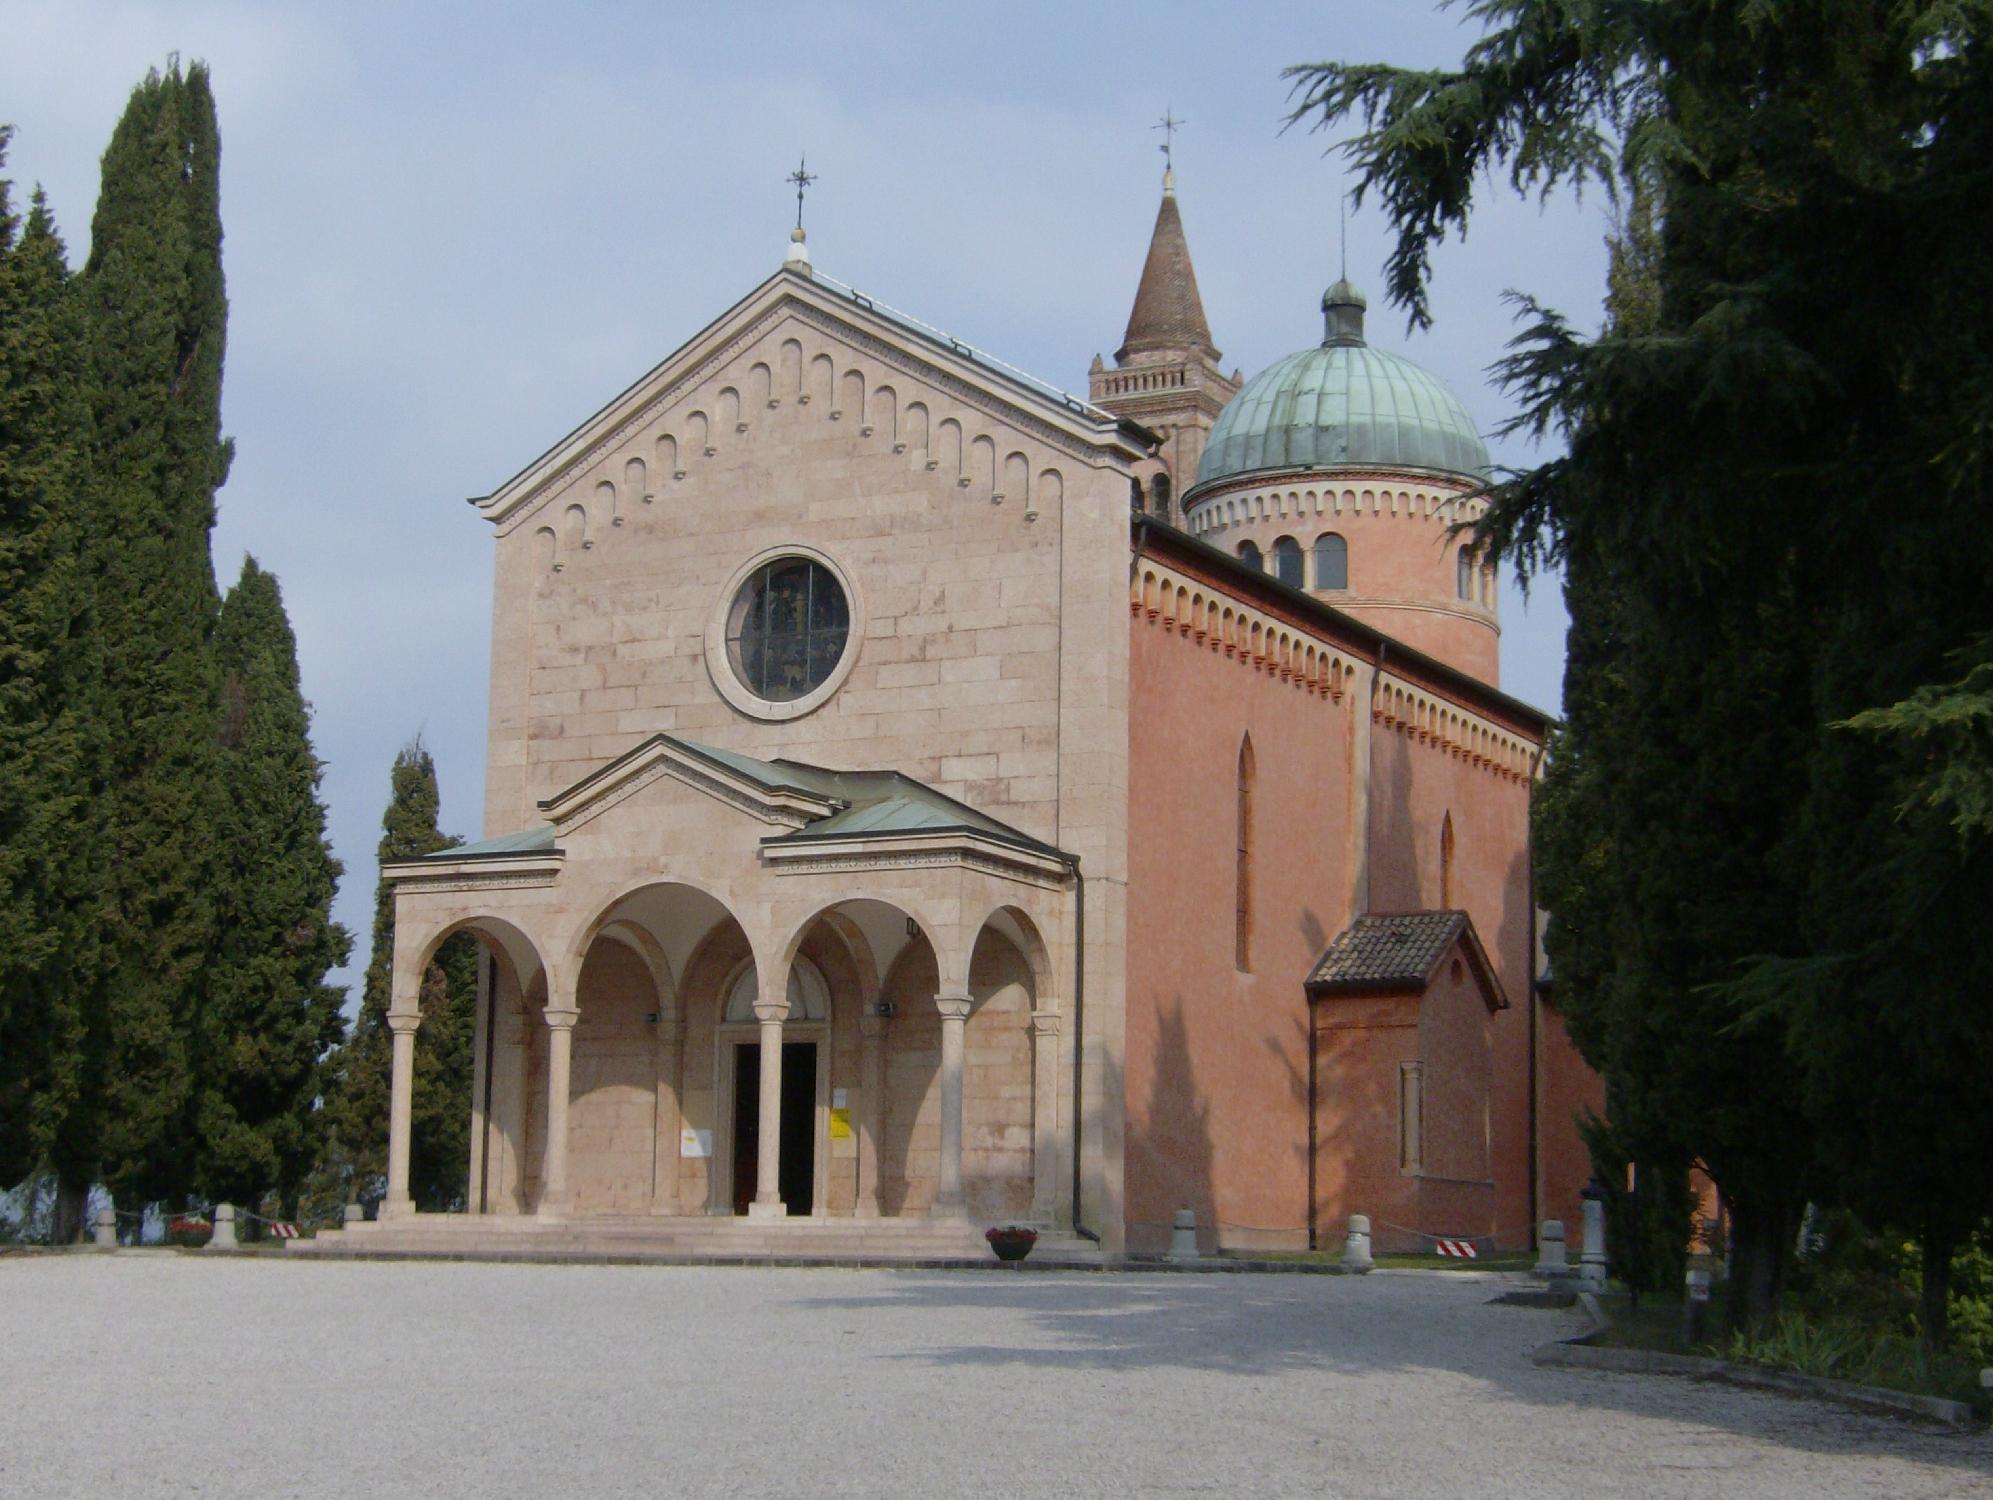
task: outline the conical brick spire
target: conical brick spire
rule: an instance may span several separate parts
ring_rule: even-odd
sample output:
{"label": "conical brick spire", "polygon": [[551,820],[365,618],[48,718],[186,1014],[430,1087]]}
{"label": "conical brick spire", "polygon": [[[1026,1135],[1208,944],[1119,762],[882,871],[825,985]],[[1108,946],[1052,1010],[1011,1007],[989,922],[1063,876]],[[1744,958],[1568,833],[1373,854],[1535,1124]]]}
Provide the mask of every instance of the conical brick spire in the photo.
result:
{"label": "conical brick spire", "polygon": [[1153,351],[1202,352],[1215,361],[1219,357],[1206,320],[1176,200],[1172,174],[1167,174],[1150,246],[1122,346],[1116,352],[1116,363],[1125,363],[1130,355]]}

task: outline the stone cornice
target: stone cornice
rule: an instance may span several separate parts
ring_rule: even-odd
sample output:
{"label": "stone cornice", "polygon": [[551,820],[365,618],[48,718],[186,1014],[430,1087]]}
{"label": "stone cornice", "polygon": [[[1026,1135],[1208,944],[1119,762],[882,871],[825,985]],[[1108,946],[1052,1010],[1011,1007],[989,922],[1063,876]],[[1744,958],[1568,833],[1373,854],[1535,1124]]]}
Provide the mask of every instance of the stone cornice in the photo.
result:
{"label": "stone cornice", "polygon": [[649,428],[741,354],[791,316],[1091,466],[1105,467],[1141,457],[1119,430],[1058,408],[1059,421],[1029,410],[1028,401],[1052,410],[1053,401],[998,377],[967,361],[952,369],[942,346],[853,300],[836,299],[803,276],[779,271],[490,495],[473,502],[503,535],[525,523],[550,500]]}
{"label": "stone cornice", "polygon": [[395,887],[397,894],[547,887],[555,884],[563,867],[564,856],[559,850],[507,856],[483,856],[458,860],[428,859],[382,863],[379,878]]}
{"label": "stone cornice", "polygon": [[949,867],[967,869],[1047,888],[1062,888],[1070,878],[1070,868],[1064,861],[961,829],[931,833],[869,838],[764,841],[761,847],[764,862],[778,874],[808,874],[843,871]]}

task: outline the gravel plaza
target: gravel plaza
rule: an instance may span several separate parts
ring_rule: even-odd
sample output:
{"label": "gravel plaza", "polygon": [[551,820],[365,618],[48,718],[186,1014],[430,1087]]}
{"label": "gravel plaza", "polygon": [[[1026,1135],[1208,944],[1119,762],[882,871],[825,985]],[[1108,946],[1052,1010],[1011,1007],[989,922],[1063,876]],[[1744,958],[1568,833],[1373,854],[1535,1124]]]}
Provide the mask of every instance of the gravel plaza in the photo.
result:
{"label": "gravel plaza", "polygon": [[1685,1380],[1536,1368],[1528,1351],[1580,1327],[1576,1314],[1491,1305],[1503,1278],[1481,1274],[1187,1275],[304,1262],[132,1251],[0,1259],[13,1356],[0,1371],[0,1496],[365,1496],[878,1495],[1165,1495],[1411,1497],[1993,1496],[1993,1439]]}

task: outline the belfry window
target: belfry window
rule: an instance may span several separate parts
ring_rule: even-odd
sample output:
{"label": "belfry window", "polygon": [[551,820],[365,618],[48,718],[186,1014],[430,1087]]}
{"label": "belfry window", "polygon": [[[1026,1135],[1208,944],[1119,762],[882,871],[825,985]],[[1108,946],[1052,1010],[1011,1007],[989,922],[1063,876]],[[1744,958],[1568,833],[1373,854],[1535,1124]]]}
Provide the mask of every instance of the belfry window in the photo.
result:
{"label": "belfry window", "polygon": [[1255,760],[1249,735],[1242,740],[1238,763],[1237,796],[1237,832],[1235,954],[1236,967],[1243,972],[1250,971],[1252,922],[1253,870],[1253,799],[1255,772]]}
{"label": "belfry window", "polygon": [[727,651],[732,668],[749,691],[769,702],[782,703],[801,698],[826,681],[844,654],[849,634],[849,605],[841,586],[830,570],[810,558],[790,556],[771,561],[750,574],[736,594],[727,622]]}
{"label": "belfry window", "polygon": [[1348,588],[1348,551],[1345,539],[1338,534],[1331,532],[1320,535],[1314,544],[1315,586],[1316,590],[1342,590]]}
{"label": "belfry window", "polygon": [[1255,570],[1264,571],[1264,562],[1260,548],[1250,540],[1239,543],[1237,555],[1242,562]]}
{"label": "belfry window", "polygon": [[1159,472],[1150,478],[1149,487],[1150,510],[1157,518],[1167,521],[1170,517],[1171,495],[1171,482],[1168,474]]}
{"label": "belfry window", "polygon": [[1277,539],[1273,546],[1274,572],[1279,581],[1294,588],[1304,588],[1304,557],[1299,543],[1292,536],[1284,536]]}

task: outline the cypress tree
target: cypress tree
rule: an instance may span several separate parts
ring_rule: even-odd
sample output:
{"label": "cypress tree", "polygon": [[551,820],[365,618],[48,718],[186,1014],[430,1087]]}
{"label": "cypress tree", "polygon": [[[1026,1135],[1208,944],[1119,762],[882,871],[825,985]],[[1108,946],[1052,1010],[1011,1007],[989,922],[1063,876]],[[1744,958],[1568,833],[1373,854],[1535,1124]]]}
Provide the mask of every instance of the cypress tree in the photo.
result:
{"label": "cypress tree", "polygon": [[[96,666],[82,486],[89,421],[77,365],[76,310],[62,244],[39,191],[23,225],[12,209],[9,182],[0,178],[0,1182],[12,1183],[46,1164],[59,1172],[57,1238],[75,1237],[84,1195],[93,1172],[104,1023],[94,981],[96,859],[94,690]],[[10,132],[0,127],[0,166]]]}
{"label": "cypress tree", "polygon": [[215,947],[220,683],[210,643],[219,609],[208,538],[232,450],[219,431],[226,315],[219,209],[219,140],[206,70],[197,63],[181,74],[177,62],[137,87],[104,155],[90,257],[76,283],[87,319],[95,434],[93,560],[104,661],[98,708],[107,741],[98,799],[108,840],[102,989],[108,1012],[108,1055],[102,1083],[101,1173],[117,1195],[151,1200],[185,1188],[191,1166],[191,1043],[204,967]]}
{"label": "cypress tree", "polygon": [[[460,1203],[466,1191],[476,989],[476,938],[460,933],[443,943],[423,975],[411,1109],[410,1196],[422,1208],[444,1209]],[[365,976],[361,1008],[341,1063],[341,1094],[336,1123],[343,1157],[351,1166],[354,1197],[378,1198],[385,1178],[392,1045],[386,1017],[390,1005],[395,928],[392,888],[383,883],[377,889],[370,961]],[[391,791],[377,856],[382,863],[416,858],[458,845],[461,839],[443,834],[438,825],[440,795],[432,757],[418,738],[399,751],[391,770]]]}
{"label": "cypress tree", "polygon": [[309,709],[301,693],[295,643],[275,577],[246,557],[240,578],[223,603],[214,646],[222,676],[221,747],[228,795],[219,820],[218,939],[195,1031],[196,1186],[204,1196],[250,1205],[275,1190],[287,1215],[324,1142],[318,1100],[324,1086],[322,1061],[343,1036],[343,988],[325,983],[327,971],[345,961],[351,939],[329,916],[341,867],[330,851],[318,789],[322,767],[311,749]]}

